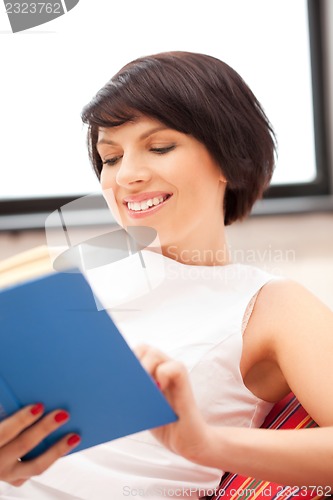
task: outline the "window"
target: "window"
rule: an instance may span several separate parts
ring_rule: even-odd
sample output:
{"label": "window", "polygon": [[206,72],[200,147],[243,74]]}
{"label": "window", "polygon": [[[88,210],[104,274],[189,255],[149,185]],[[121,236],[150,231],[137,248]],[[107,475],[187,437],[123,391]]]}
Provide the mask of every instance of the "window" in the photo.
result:
{"label": "window", "polygon": [[[98,5],[83,1],[67,15],[37,29],[15,34],[8,33],[0,38],[2,61],[0,104],[1,113],[0,128],[2,143],[0,150],[0,215],[51,211],[74,198],[100,189],[89,164],[85,143],[85,132],[80,120],[81,109],[95,93],[122,65],[141,55],[168,50],[185,50],[208,53],[224,60],[237,70],[247,82],[262,104],[276,131],[279,143],[278,165],[267,198],[286,196],[324,195],[330,193],[327,147],[324,131],[324,110],[322,40],[322,2],[307,0],[227,0],[185,3],[173,0],[157,7],[154,1],[132,2],[130,10],[127,2],[119,2],[112,8],[109,0],[99,0]],[[6,29],[6,17],[4,11],[0,15],[0,28]]]}

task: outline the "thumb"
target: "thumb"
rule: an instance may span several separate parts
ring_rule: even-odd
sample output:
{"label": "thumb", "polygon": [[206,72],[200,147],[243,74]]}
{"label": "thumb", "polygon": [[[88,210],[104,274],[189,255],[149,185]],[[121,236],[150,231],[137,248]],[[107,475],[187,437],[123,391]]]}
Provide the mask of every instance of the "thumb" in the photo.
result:
{"label": "thumb", "polygon": [[180,362],[173,360],[169,360],[156,367],[155,378],[168,401],[179,417],[181,416],[185,417],[189,414],[193,415],[193,411],[197,410],[197,409],[186,367]]}

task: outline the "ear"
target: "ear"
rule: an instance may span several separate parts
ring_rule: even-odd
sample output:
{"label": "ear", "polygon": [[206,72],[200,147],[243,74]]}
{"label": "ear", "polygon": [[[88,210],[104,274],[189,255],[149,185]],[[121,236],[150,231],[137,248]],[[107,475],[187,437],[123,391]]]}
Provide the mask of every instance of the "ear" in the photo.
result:
{"label": "ear", "polygon": [[224,174],[221,170],[220,168],[219,182],[220,181],[222,183],[226,184],[227,182],[227,180]]}

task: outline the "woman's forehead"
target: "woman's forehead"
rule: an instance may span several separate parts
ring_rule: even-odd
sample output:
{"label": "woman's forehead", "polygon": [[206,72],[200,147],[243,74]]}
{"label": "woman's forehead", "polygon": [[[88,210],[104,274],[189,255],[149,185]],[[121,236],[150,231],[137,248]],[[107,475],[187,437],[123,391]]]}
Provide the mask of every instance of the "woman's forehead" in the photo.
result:
{"label": "woman's forehead", "polygon": [[170,127],[169,127],[158,120],[150,117],[145,116],[141,116],[131,120],[130,120],[120,125],[109,127],[98,127],[98,144],[105,143],[111,143],[113,138],[125,134],[130,133],[137,134],[140,139],[143,139],[149,135],[165,130],[170,130]]}

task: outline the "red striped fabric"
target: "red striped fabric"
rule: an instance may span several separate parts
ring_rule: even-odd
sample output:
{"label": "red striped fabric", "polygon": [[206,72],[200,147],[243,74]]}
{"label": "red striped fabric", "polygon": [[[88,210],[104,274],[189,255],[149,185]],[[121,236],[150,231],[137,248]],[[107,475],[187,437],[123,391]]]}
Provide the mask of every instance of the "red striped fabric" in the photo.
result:
{"label": "red striped fabric", "polygon": [[[321,487],[317,486],[309,487],[299,487],[285,486],[274,483],[232,473],[228,473],[223,476],[216,495],[210,498],[214,500],[262,500],[266,499],[285,500],[296,497],[300,500],[315,500],[329,497],[332,492],[329,487]],[[295,429],[317,427],[317,425],[301,405],[294,395],[291,393],[275,405],[264,421],[262,428],[281,429]]]}

